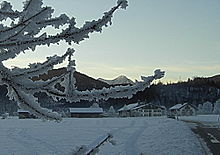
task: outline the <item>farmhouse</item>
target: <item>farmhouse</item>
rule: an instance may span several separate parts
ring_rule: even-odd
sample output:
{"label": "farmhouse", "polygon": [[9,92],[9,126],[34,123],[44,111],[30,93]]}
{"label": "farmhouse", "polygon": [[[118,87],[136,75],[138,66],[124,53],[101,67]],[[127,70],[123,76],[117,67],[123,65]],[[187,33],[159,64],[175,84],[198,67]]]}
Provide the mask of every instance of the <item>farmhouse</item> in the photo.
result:
{"label": "farmhouse", "polygon": [[195,115],[196,113],[197,108],[194,106],[188,103],[183,103],[185,104],[177,104],[170,108],[169,111],[170,109],[170,114],[176,116],[188,116]]}
{"label": "farmhouse", "polygon": [[103,109],[98,107],[99,108],[93,108],[89,107],[91,108],[69,108],[70,115],[71,117],[86,118],[93,118],[102,117],[103,111]]}
{"label": "farmhouse", "polygon": [[165,108],[165,107],[160,106],[152,104],[153,103],[136,103],[132,104],[126,105],[124,107],[118,110],[119,114],[119,116],[124,117],[145,117],[158,116],[162,116],[164,114]]}
{"label": "farmhouse", "polygon": [[147,104],[141,105],[137,107],[136,107],[133,109],[134,113],[135,115],[135,113],[140,116],[149,116],[147,117],[156,116],[161,116],[163,115],[163,111],[165,111],[165,108],[161,106],[156,105],[149,103]]}
{"label": "farmhouse", "polygon": [[124,105],[124,107],[122,107],[122,108],[118,110],[119,114],[119,116],[124,117],[129,117],[133,114],[130,113],[132,113],[132,109],[138,106],[138,103],[133,103],[135,104]]}
{"label": "farmhouse", "polygon": [[18,115],[19,119],[25,119],[32,118],[36,118],[36,116],[32,114],[28,111],[22,109],[18,109],[17,113],[18,111]]}

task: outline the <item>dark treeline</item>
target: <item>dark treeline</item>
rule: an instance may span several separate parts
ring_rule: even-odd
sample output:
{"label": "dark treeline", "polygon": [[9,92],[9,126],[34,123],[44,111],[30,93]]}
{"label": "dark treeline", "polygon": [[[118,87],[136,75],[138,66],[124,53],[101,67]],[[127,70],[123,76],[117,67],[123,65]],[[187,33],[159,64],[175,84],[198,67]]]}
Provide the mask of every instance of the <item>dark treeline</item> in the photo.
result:
{"label": "dark treeline", "polygon": [[220,76],[214,76],[216,77],[206,78],[201,78],[197,77],[192,80],[189,79],[188,81],[175,83],[164,84],[160,82],[156,84],[151,85],[151,87],[146,89],[142,92],[138,92],[134,97],[128,100],[129,99],[123,99],[113,100],[111,99],[105,102],[102,105],[106,108],[112,105],[116,108],[116,109],[121,107],[125,104],[126,104],[145,101],[146,102],[151,102],[158,105],[162,105],[167,107],[168,108],[176,104],[188,102],[197,106],[202,103],[209,101],[213,103],[218,99],[220,98]]}
{"label": "dark treeline", "polygon": [[[205,78],[197,77],[193,79],[189,79],[188,81],[182,82],[164,84],[160,82],[156,84],[151,85],[151,87],[147,88],[143,92],[139,92],[130,99],[122,98],[124,99],[110,99],[106,101],[99,101],[99,105],[106,110],[108,110],[110,106],[114,106],[115,109],[118,109],[127,104],[145,101],[146,102],[151,102],[158,105],[162,105],[168,108],[176,104],[188,102],[197,106],[202,103],[209,101],[213,103],[220,98],[220,75],[209,78]],[[44,93],[39,93],[34,96],[38,97],[39,101],[42,105],[44,107],[52,109],[60,110],[64,108],[73,107],[88,107],[92,105],[95,101],[91,102],[85,101],[74,103],[69,103],[63,100],[56,102],[49,97]],[[103,82],[99,81],[80,73],[75,72],[76,84],[78,90],[84,90],[88,89],[90,90],[94,88],[99,89],[106,87],[110,87],[109,85]],[[7,92],[6,86],[0,86],[0,114],[5,112],[9,112],[11,114],[17,110],[17,105],[14,101],[10,101],[6,96]],[[57,71],[62,72],[64,70],[56,70],[56,72],[51,71],[49,77],[53,77],[55,72],[57,75]],[[46,74],[41,79],[47,80]]]}
{"label": "dark treeline", "polygon": [[[192,80],[189,79],[188,81],[184,82],[180,82],[174,83],[164,84],[160,82],[156,84],[150,85],[152,86],[148,88],[143,91],[144,92],[139,92],[132,97],[134,98],[128,99],[110,99],[106,101],[101,101],[99,102],[100,106],[104,108],[105,109],[109,109],[110,106],[114,106],[115,109],[121,108],[124,104],[128,104],[138,102],[151,102],[158,105],[162,105],[167,107],[168,108],[176,104],[188,102],[197,106],[202,103],[209,101],[213,103],[218,99],[220,98],[220,76],[216,76],[214,79],[214,77],[210,78],[201,78],[197,77]],[[71,104],[65,104],[64,106],[68,107],[71,106],[88,106],[92,104],[93,103],[83,102],[79,102],[81,103]]]}

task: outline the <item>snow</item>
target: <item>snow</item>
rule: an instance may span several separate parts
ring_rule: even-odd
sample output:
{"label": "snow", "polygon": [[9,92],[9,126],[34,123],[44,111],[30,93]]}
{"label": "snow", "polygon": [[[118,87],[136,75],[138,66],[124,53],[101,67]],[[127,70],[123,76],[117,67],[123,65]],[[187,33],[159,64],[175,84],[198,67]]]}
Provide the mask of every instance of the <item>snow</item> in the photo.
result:
{"label": "snow", "polygon": [[212,134],[208,133],[208,134],[211,138],[211,142],[214,143],[220,143]]}
{"label": "snow", "polygon": [[132,104],[126,105],[118,110],[118,112],[121,111],[125,111],[130,110],[138,106],[138,103],[134,103]]}
{"label": "snow", "polygon": [[214,108],[213,113],[218,114],[220,114],[220,99],[218,99],[214,104]]}
{"label": "snow", "polygon": [[136,117],[134,118],[83,118],[68,118],[59,123],[48,121],[44,122],[38,119],[25,119],[27,120],[12,119],[0,120],[0,138],[1,154],[26,155],[32,154],[39,155],[67,155],[72,153],[76,148],[84,145],[87,146],[92,146],[97,139],[99,139],[109,133],[113,135],[113,140],[116,141],[116,146],[109,143],[105,143],[99,148],[100,152],[97,154],[104,155],[114,154],[123,155],[135,155],[140,153],[149,155],[162,154],[177,155],[175,154],[188,155],[200,155],[205,154],[199,141],[189,128],[184,122],[161,117],[153,117],[149,118],[143,117],[140,118]]}
{"label": "snow", "polygon": [[187,104],[189,103],[185,103],[183,104],[177,104],[170,108],[170,110],[174,110],[179,109],[186,105]]}
{"label": "snow", "polygon": [[[164,77],[164,71],[158,70],[155,71],[153,76],[146,77],[143,82],[138,82],[133,86],[120,86],[108,88],[104,88],[101,90],[82,91],[77,91],[75,85],[75,79],[72,74],[75,70],[75,61],[71,58],[75,50],[69,47],[64,55],[60,56],[55,55],[47,58],[46,62],[30,64],[28,68],[13,68],[12,70],[8,68],[1,62],[6,60],[15,58],[21,53],[30,50],[34,51],[37,46],[49,45],[61,42],[59,41],[64,41],[70,45],[74,43],[78,44],[82,41],[88,38],[91,33],[96,32],[101,32],[104,27],[111,25],[114,12],[119,9],[126,9],[128,5],[127,0],[118,0],[116,5],[113,7],[100,18],[96,20],[89,21],[85,21],[85,24],[79,28],[76,27],[76,22],[74,17],[69,17],[64,14],[54,18],[52,15],[55,10],[48,6],[44,6],[42,0],[26,0],[23,4],[23,10],[20,12],[16,10],[14,11],[11,4],[7,2],[0,3],[1,7],[0,8],[1,15],[0,16],[0,22],[9,18],[11,19],[11,23],[6,25],[0,24],[0,84],[3,85],[3,84],[7,85],[8,92],[7,96],[17,102],[19,107],[30,112],[39,118],[60,121],[61,117],[58,113],[50,112],[46,109],[41,107],[34,95],[37,92],[45,92],[48,96],[52,97],[55,101],[64,99],[70,102],[76,102],[82,100],[106,100],[110,98],[123,98],[125,97],[130,98],[139,91],[143,91],[147,87],[149,87],[152,81],[156,79]],[[32,78],[48,72],[50,70],[56,65],[64,62],[66,57],[68,57],[68,61],[67,72],[58,77],[54,77],[45,81],[31,81]],[[51,26],[61,31],[50,36],[44,29]],[[58,82],[65,88],[64,92],[58,90],[54,87]],[[12,21],[17,19],[17,22]],[[61,27],[66,24],[66,27]],[[64,78],[63,82],[60,81]]]}
{"label": "snow", "polygon": [[122,9],[126,9],[128,5],[128,1],[126,0],[118,0],[117,2],[118,6],[121,2],[121,7]]}
{"label": "snow", "polygon": [[152,109],[153,108],[159,108],[163,110],[167,109],[163,106],[155,105],[151,103],[146,104],[140,105],[131,109],[134,110],[139,109],[144,107],[148,107]]}
{"label": "snow", "polygon": [[17,113],[18,111],[18,113],[21,112],[19,113],[24,112],[27,113],[25,112],[29,113],[29,111],[21,109],[18,109]]}
{"label": "snow", "polygon": [[[42,0],[25,0],[22,11],[13,10],[11,4],[4,1],[0,3],[0,22],[9,18],[11,21],[5,25],[0,23],[0,84],[3,85],[3,84],[7,85],[8,92],[7,96],[17,102],[19,107],[30,112],[39,118],[60,121],[62,116],[54,112],[50,112],[46,109],[41,107],[34,95],[37,92],[45,92],[48,96],[52,97],[55,101],[64,99],[70,102],[76,102],[82,100],[106,100],[110,98],[125,98],[123,97],[131,98],[133,94],[143,90],[150,85],[153,80],[164,77],[164,72],[160,70],[156,70],[153,76],[146,77],[146,79],[142,82],[138,82],[133,87],[129,86],[105,88],[101,90],[82,91],[77,91],[75,85],[75,79],[72,74],[75,70],[75,60],[70,59],[75,50],[69,48],[63,56],[54,56],[47,58],[46,62],[30,64],[28,68],[13,68],[12,70],[8,68],[1,62],[17,57],[20,53],[32,50],[34,52],[37,46],[56,44],[63,40],[70,45],[74,43],[78,44],[82,41],[88,38],[91,33],[96,32],[102,32],[103,28],[112,24],[113,14],[119,9],[126,9],[128,5],[128,0],[118,0],[116,5],[114,6],[100,18],[96,20],[86,21],[84,25],[80,28],[76,27],[76,21],[74,17],[68,17],[67,15],[63,14],[57,17],[53,17],[53,13],[55,10],[48,6],[44,6]],[[63,63],[68,55],[68,62],[67,72],[57,77],[55,77],[46,81],[31,81],[32,78],[48,72],[50,70],[57,64]],[[46,28],[51,26],[61,32],[51,35],[46,32]],[[60,83],[65,88],[64,92],[60,91],[55,88],[55,84]],[[63,82],[60,81],[64,78]]]}
{"label": "snow", "polygon": [[219,121],[219,115],[197,115],[195,116],[180,116],[179,119],[184,120],[195,121],[205,123],[218,123]]}
{"label": "snow", "polygon": [[122,76],[119,76],[116,78],[112,80],[108,80],[100,78],[98,78],[98,80],[106,83],[110,85],[117,85],[130,84],[134,84],[134,82],[125,76],[124,75],[120,75]]}
{"label": "snow", "polygon": [[174,106],[169,109],[171,110],[180,109],[182,106],[182,104],[178,104],[174,105]]}
{"label": "snow", "polygon": [[[17,112],[20,113],[29,113],[29,111],[21,109],[18,109]],[[52,109],[46,109],[51,112],[52,112]]]}

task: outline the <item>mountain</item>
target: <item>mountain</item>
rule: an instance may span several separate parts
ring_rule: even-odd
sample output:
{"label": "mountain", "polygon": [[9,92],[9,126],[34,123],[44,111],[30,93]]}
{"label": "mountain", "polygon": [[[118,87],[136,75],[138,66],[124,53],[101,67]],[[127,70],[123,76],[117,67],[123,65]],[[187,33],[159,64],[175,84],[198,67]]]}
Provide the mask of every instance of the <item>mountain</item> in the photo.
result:
{"label": "mountain", "polygon": [[[76,84],[77,90],[88,90],[86,89],[90,90],[94,88],[95,89],[102,89],[104,87],[108,88],[109,87],[110,87],[107,83],[100,81],[86,75],[76,71],[74,72],[74,76],[76,80]],[[39,76],[40,77],[34,77],[31,79],[35,81],[38,80],[44,80],[44,81],[48,79],[50,79],[56,76],[58,76],[66,72],[66,69],[64,68],[58,68],[60,69],[55,69],[48,71],[48,74],[44,74]]]}
{"label": "mountain", "polygon": [[[75,73],[74,71],[74,76],[76,79],[76,86],[78,90],[83,91],[81,90],[101,89],[104,87],[109,88],[107,87],[111,87],[108,84],[95,79],[88,76],[84,74],[80,73],[76,71]],[[72,104],[68,105],[68,103],[64,100],[62,100],[57,103],[50,97],[47,96],[46,93],[36,93],[35,96],[39,98],[38,99],[41,104],[41,106],[53,109],[56,109],[58,105],[59,105],[63,104],[64,106],[66,105],[70,107],[71,106],[90,106],[92,103],[85,101],[79,102],[81,103]],[[7,88],[6,85],[0,85],[0,115],[6,112],[8,112],[11,114],[13,114],[13,112],[16,112],[18,108],[17,103],[15,103],[15,101],[8,100],[10,99],[6,96],[7,92]],[[39,76],[40,77],[34,77],[31,79],[35,81],[39,80],[43,80],[45,81],[66,72],[66,70],[65,68],[61,68],[59,69],[55,69],[48,71],[48,74],[44,74]],[[63,89],[58,83],[57,87],[62,90]],[[59,106],[58,109],[59,111]]]}
{"label": "mountain", "polygon": [[[137,93],[130,99],[125,98],[119,99],[110,99],[106,101],[99,101],[100,107],[108,110],[110,106],[114,106],[115,109],[119,109],[126,104],[134,103],[140,101],[152,102],[152,103],[169,107],[179,103],[183,103],[188,102],[197,106],[202,103],[209,101],[213,103],[220,98],[220,75],[214,75],[216,76],[209,77],[203,78],[205,77],[197,77],[193,79],[190,79],[187,81],[175,83],[165,84],[160,83],[151,85],[151,86],[143,91]],[[107,80],[113,82],[108,84],[99,80],[96,80],[88,76],[78,72],[75,72],[74,75],[76,79],[76,85],[78,90],[93,89],[100,89],[104,87],[110,87],[110,85],[121,84],[128,83],[129,79],[124,76],[120,76],[113,80]],[[80,107],[84,106],[85,107],[89,107],[93,102],[83,101],[72,104],[65,101],[61,101],[63,105],[62,107],[69,107],[73,106]],[[64,69],[58,69],[50,71],[46,76],[46,74],[37,78],[43,79],[52,78],[53,76],[57,76],[61,74],[67,70]],[[50,102],[47,98],[49,97],[38,96],[40,103],[51,103],[51,106],[54,105],[54,100],[53,102],[52,98]],[[49,107],[46,104],[45,107]]]}
{"label": "mountain", "polygon": [[[102,100],[99,102],[100,106],[105,109],[109,109],[110,106],[114,106],[115,109],[119,109],[126,104],[134,103],[140,101],[153,102],[151,103],[167,106],[165,107],[170,107],[178,103],[188,102],[198,106],[198,104],[204,103],[205,101],[209,101],[213,103],[220,98],[220,75],[216,75],[208,78],[197,77],[192,80],[190,78],[188,81],[175,83],[165,84],[160,83],[151,85],[151,86],[143,91],[137,93],[130,99],[125,98],[119,99],[110,99],[106,101]],[[97,80],[84,74],[80,73],[76,71],[73,76],[76,78],[76,86],[78,90],[82,90],[101,89],[105,87],[109,88],[111,85],[128,84],[132,84],[131,80],[130,80],[125,76],[120,76],[113,80],[107,80],[107,82],[110,81],[112,82],[108,84],[104,81]],[[45,107],[58,110],[69,107],[87,107],[91,106],[94,102],[82,101],[75,103],[69,103],[64,100],[55,103],[53,99],[47,96],[46,93],[39,93],[35,94],[42,106]],[[7,112],[12,113],[18,109],[17,105],[14,101],[10,101],[7,96],[6,98],[7,90],[6,85],[0,86],[0,114]],[[48,74],[44,74],[37,77],[33,77],[33,80],[45,80],[53,78],[54,76],[58,76],[67,71],[64,67],[59,69],[54,69],[48,72]],[[63,89],[59,84],[57,89]]]}
{"label": "mountain", "polygon": [[112,80],[107,80],[100,78],[98,78],[98,80],[106,83],[110,85],[121,85],[132,84],[130,85],[134,84],[134,82],[125,76],[123,75],[120,76]]}

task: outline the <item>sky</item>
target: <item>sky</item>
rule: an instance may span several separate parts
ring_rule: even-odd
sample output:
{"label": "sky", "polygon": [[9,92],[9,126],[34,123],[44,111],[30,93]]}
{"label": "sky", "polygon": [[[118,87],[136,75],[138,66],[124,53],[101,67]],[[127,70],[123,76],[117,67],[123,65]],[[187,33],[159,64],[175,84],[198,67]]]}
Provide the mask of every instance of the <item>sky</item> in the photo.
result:
{"label": "sky", "polygon": [[[152,75],[154,70],[159,68],[167,73],[161,81],[170,82],[183,81],[195,77],[207,77],[220,74],[220,0],[129,0],[129,7],[125,10],[119,10],[114,14],[113,23],[110,27],[104,28],[103,33],[94,33],[90,35],[90,38],[82,42],[78,45],[71,45],[76,51],[74,55],[77,70],[94,78],[99,78],[112,79],[120,75],[125,75],[133,80],[135,79],[140,80],[140,76]],[[76,18],[77,26],[81,27],[85,21],[89,21],[101,17],[103,13],[116,4],[117,0],[64,0],[60,1],[56,0],[44,0],[44,5],[51,6],[55,9],[54,16],[57,16],[62,13],[66,13],[68,16]],[[21,54],[15,59],[3,63],[8,66],[18,66],[22,67],[26,66],[30,63],[37,62],[42,62],[47,56],[51,56],[55,54],[62,55],[69,46],[62,41],[59,46],[55,45],[48,47],[44,46],[40,47],[34,52],[27,51],[26,54]],[[22,10],[22,1],[14,0],[6,0],[13,4],[13,9]]]}

